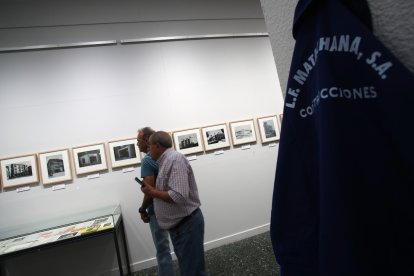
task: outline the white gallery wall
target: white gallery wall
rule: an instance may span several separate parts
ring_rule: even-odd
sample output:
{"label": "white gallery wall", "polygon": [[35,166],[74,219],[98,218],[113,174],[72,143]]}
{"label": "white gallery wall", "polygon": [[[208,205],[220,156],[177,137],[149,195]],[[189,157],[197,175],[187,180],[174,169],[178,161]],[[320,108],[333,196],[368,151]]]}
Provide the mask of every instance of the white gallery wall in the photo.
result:
{"label": "white gallery wall", "polygon": [[[282,113],[283,100],[269,39],[265,37],[251,37],[179,41],[8,53],[0,53],[0,158],[79,146],[134,137],[138,128],[150,126],[158,130],[172,131],[223,123]],[[183,1],[158,1],[142,4],[144,11],[134,14],[134,8],[139,9],[138,1],[92,1],[76,14],[79,2],[44,2],[43,6],[31,1],[8,1],[0,6],[0,46],[7,47],[179,35],[234,34],[266,32],[259,1],[233,1],[191,1],[192,10],[186,9]],[[278,146],[261,145],[260,137],[248,150],[233,146],[220,155],[211,153],[197,154],[197,160],[191,161],[198,185],[206,224],[205,245],[208,249],[267,230],[269,226],[272,193]],[[142,193],[133,178],[141,173],[139,165],[133,172],[111,169],[100,173],[100,178],[90,179],[86,176],[75,176],[73,181],[65,182],[66,189],[53,191],[52,186],[32,185],[30,190],[18,193],[15,188],[3,189],[0,195],[0,231],[16,226],[45,221],[118,203],[122,208],[131,262],[135,271],[155,264],[155,252],[148,225],[141,222],[137,211],[142,201]],[[31,8],[36,15],[30,19]]]}

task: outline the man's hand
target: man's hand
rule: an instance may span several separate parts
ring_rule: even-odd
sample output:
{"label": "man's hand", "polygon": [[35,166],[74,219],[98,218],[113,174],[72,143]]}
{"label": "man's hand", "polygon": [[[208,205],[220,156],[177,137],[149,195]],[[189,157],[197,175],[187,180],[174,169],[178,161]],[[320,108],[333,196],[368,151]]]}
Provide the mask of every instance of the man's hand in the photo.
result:
{"label": "man's hand", "polygon": [[141,185],[141,190],[145,195],[146,196],[150,198],[157,198],[170,203],[174,203],[174,202],[168,193],[168,191],[162,191],[158,190],[152,186],[146,184],[142,186]]}
{"label": "man's hand", "polygon": [[152,195],[155,190],[155,188],[153,186],[146,184],[142,186],[141,185],[141,190],[143,193],[151,198],[153,197]]}
{"label": "man's hand", "polygon": [[148,211],[142,211],[144,212],[140,212],[141,219],[144,223],[148,223],[150,222],[150,218],[148,213],[146,212]]}

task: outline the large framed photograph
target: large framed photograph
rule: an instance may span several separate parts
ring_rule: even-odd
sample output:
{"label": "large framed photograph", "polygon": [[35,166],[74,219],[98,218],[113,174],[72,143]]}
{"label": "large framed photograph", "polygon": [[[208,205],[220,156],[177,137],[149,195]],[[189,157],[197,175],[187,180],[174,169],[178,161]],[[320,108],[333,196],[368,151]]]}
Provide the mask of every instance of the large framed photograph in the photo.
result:
{"label": "large framed photograph", "polygon": [[256,137],[255,127],[253,119],[252,119],[247,120],[234,122],[230,122],[230,131],[233,143],[233,145],[238,145],[256,142],[257,138]]}
{"label": "large framed photograph", "polygon": [[272,142],[277,141],[280,139],[280,128],[279,130],[277,115],[273,115],[273,116],[262,117],[257,119],[257,121],[259,128],[262,143]]}
{"label": "large framed photograph", "polygon": [[199,128],[196,128],[192,129],[185,130],[179,131],[172,132],[175,149],[179,152],[186,155],[201,152],[205,151],[204,150],[203,143],[201,137]]}
{"label": "large framed photograph", "polygon": [[211,126],[203,127],[201,129],[203,139],[205,148],[206,151],[215,150],[223,148],[230,147],[230,143],[229,138],[227,125],[225,124],[218,124],[220,125],[215,125]]}
{"label": "large framed photograph", "polygon": [[72,180],[72,171],[70,162],[69,151],[68,149],[64,149],[60,150],[52,151],[40,153],[38,155],[40,169],[40,173],[43,185],[57,183]]}
{"label": "large framed photograph", "polygon": [[130,139],[120,140],[108,142],[109,154],[111,162],[112,168],[116,168],[120,167],[137,165],[140,164],[141,160],[138,147],[136,142],[136,138],[128,138]]}
{"label": "large framed photograph", "polygon": [[86,146],[78,147],[72,149],[75,169],[77,175],[91,173],[106,170],[107,166],[106,156],[104,144],[100,143],[101,144],[90,145]]}
{"label": "large framed photograph", "polygon": [[20,156],[2,159],[0,161],[1,172],[2,184],[3,188],[6,188],[34,183],[39,182],[36,154],[31,154],[33,155]]}

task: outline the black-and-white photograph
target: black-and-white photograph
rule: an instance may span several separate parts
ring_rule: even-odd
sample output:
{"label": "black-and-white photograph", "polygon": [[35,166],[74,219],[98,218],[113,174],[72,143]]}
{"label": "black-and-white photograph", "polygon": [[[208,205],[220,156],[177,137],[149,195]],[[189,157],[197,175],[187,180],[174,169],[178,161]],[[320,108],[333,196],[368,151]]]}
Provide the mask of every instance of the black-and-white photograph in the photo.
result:
{"label": "black-and-white photograph", "polygon": [[102,164],[102,160],[100,150],[93,150],[89,151],[81,152],[78,153],[78,157],[79,167],[86,167],[95,165]]}
{"label": "black-and-white photograph", "polygon": [[47,152],[43,152],[38,154],[40,167],[40,171],[39,171],[41,175],[42,183],[46,185],[48,184],[57,183],[70,180],[72,179],[72,173],[70,163],[69,149],[62,149],[60,150],[56,150]]}
{"label": "black-and-white photograph", "polygon": [[226,143],[225,129],[216,129],[214,130],[206,131],[207,141],[208,145],[216,144],[217,143]]}
{"label": "black-and-white photograph", "polygon": [[233,145],[239,145],[256,142],[256,136],[255,127],[253,119],[248,119],[248,120],[232,122],[229,123],[231,136],[233,143]]}
{"label": "black-and-white photograph", "polygon": [[267,120],[263,122],[263,126],[266,138],[271,138],[276,136],[276,132],[275,127],[273,120]]}
{"label": "black-and-white photograph", "polygon": [[[105,147],[104,143],[99,143],[101,144],[90,145],[76,148],[72,148],[74,160],[75,170],[77,175],[102,171],[107,169],[107,165]],[[113,150],[111,148],[110,152],[113,154]]]}
{"label": "black-and-white photograph", "polygon": [[203,127],[201,130],[202,136],[202,140],[203,138],[205,148],[207,151],[216,150],[228,147],[230,147],[230,140],[228,136],[228,129],[226,124],[216,124],[218,125],[214,125]]}
{"label": "black-and-white photograph", "polygon": [[190,148],[197,147],[199,146],[199,142],[197,138],[197,134],[195,133],[191,133],[193,134],[182,135],[177,137],[178,139],[179,149],[181,150]]}
{"label": "black-and-white photograph", "polygon": [[13,163],[5,166],[6,168],[6,172],[7,180],[15,179],[19,178],[32,176],[32,167],[31,162],[21,162],[19,163]]}
{"label": "black-and-white photograph", "polygon": [[16,186],[38,182],[39,178],[38,179],[37,159],[35,154],[32,155],[11,157],[7,159],[0,159],[0,167],[1,173],[0,173],[2,185],[3,188],[13,187]]}
{"label": "black-and-white photograph", "polygon": [[63,155],[59,154],[59,155],[50,156],[46,157],[47,170],[49,178],[57,177],[66,175],[65,174],[65,170],[64,166]]}
{"label": "black-and-white photograph", "polygon": [[200,129],[198,128],[194,128],[192,129],[188,129],[184,130],[176,131],[172,133],[173,138],[173,142],[176,150],[184,155],[193,154],[204,151],[204,143],[200,140],[203,139],[200,134]]}
{"label": "black-and-white photograph", "polygon": [[112,168],[116,168],[128,166],[133,166],[139,164],[141,161],[141,157],[139,153],[139,150],[136,143],[136,138],[130,138],[128,139],[112,141],[108,142],[109,154],[111,162]]}
{"label": "black-and-white photograph", "polygon": [[135,145],[133,144],[129,144],[127,145],[115,146],[113,149],[114,156],[116,161],[124,160],[134,158],[138,157],[136,155]]}
{"label": "black-and-white photograph", "polygon": [[252,130],[250,125],[242,125],[240,126],[236,126],[235,129],[235,135],[236,139],[243,139],[252,137]]}
{"label": "black-and-white photograph", "polygon": [[277,119],[277,115],[270,115],[272,116],[262,117],[257,119],[258,124],[262,143],[275,142],[279,140],[280,138],[280,134],[279,127]]}

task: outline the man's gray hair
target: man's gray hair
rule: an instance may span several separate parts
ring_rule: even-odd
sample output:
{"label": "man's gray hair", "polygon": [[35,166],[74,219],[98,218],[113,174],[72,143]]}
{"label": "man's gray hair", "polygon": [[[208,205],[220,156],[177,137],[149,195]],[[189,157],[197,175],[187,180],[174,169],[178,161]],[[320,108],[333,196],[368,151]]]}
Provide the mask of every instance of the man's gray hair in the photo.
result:
{"label": "man's gray hair", "polygon": [[142,132],[143,134],[143,138],[144,140],[148,140],[150,136],[154,133],[155,133],[155,129],[154,131],[151,127],[146,127],[139,129],[138,132]]}
{"label": "man's gray hair", "polygon": [[150,136],[150,140],[152,144],[156,144],[159,143],[162,147],[167,148],[171,148],[172,146],[172,140],[170,134],[164,131],[157,131]]}

